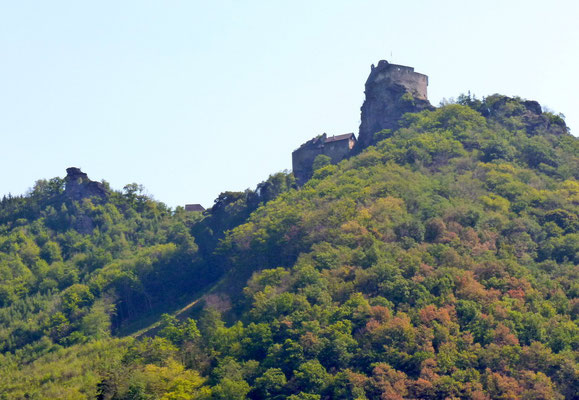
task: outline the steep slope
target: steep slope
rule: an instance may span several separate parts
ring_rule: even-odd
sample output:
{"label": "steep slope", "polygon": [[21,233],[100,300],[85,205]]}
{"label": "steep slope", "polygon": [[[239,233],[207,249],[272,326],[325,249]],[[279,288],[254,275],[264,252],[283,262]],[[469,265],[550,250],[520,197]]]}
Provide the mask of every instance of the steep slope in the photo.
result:
{"label": "steep slope", "polygon": [[[155,338],[117,340],[88,338],[89,343],[56,349],[49,336],[36,344],[0,358],[0,372],[11,377],[0,384],[0,391],[7,399],[27,395],[48,398],[59,390],[68,396],[125,399],[163,398],[168,399],[287,399],[535,398],[556,399],[577,397],[579,334],[578,322],[579,200],[579,141],[569,134],[561,117],[542,112],[537,103],[495,95],[482,100],[461,96],[456,104],[404,116],[400,129],[382,131],[375,136],[380,142],[348,160],[316,170],[312,179],[300,190],[279,190],[264,206],[236,209],[249,219],[230,217],[243,195],[225,194],[214,216],[232,228],[215,247],[210,240],[202,252],[225,274],[197,320],[163,316]],[[213,236],[210,219],[190,224],[198,243]],[[85,365],[102,356],[103,366],[90,371],[69,368],[66,364]],[[127,264],[125,271],[139,271],[140,263]]]}
{"label": "steep slope", "polygon": [[[402,130],[382,133],[386,140],[338,166],[326,166],[300,191],[290,192],[253,213],[248,224],[235,228],[222,245],[222,253],[230,254],[234,272],[266,269],[250,279],[242,298],[232,301],[244,326],[236,325],[217,336],[209,330],[201,332],[219,343],[229,339],[218,351],[234,357],[243,371],[243,361],[258,360],[261,378],[249,379],[251,398],[273,398],[262,379],[287,378],[287,384],[277,386],[275,395],[307,393],[332,398],[396,396],[410,398],[541,396],[545,398],[576,397],[577,314],[578,188],[577,140],[567,133],[559,117],[541,113],[534,103],[493,95],[482,102],[463,97],[460,104],[407,116]],[[485,110],[486,118],[475,110]]]}
{"label": "steep slope", "polygon": [[[287,174],[277,174],[259,185],[259,193],[249,190],[244,193],[229,192],[220,196],[212,210],[206,215],[186,212],[181,208],[174,211],[142,194],[143,188],[136,184],[128,184],[122,192],[112,191],[107,184],[93,181],[78,168],[68,168],[66,177],[37,182],[28,195],[19,197],[4,197],[0,204],[0,351],[13,351],[34,343],[45,337],[60,345],[70,345],[108,336],[111,332],[127,332],[140,327],[152,318],[156,321],[163,311],[170,311],[192,300],[218,280],[224,270],[212,251],[224,231],[244,222],[251,211],[291,185],[291,179],[286,182]],[[200,249],[191,234],[192,230],[201,234]]]}

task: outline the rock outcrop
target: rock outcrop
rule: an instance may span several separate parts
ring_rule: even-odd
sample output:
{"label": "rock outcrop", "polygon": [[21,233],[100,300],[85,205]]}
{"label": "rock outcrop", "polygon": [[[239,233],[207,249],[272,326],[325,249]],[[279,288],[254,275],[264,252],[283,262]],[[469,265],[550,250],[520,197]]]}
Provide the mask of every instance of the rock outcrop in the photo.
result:
{"label": "rock outcrop", "polygon": [[[71,167],[66,169],[67,175],[65,178],[65,188],[64,195],[67,200],[72,201],[80,201],[87,198],[91,198],[94,200],[105,200],[108,194],[107,190],[102,183],[90,180],[87,175],[78,168]],[[82,234],[91,234],[94,229],[94,224],[93,219],[82,211],[82,208],[75,207],[76,211],[72,221],[73,228]]]}
{"label": "rock outcrop", "polygon": [[428,76],[414,72],[414,68],[395,64],[391,64],[384,60],[380,60],[377,66],[372,65],[370,74],[365,85],[365,100],[361,109],[361,123],[358,138],[360,147],[366,147],[374,143],[374,134],[384,129],[397,129],[400,118],[403,114],[410,112],[417,112],[427,109],[433,109],[427,97]]}
{"label": "rock outcrop", "polygon": [[104,198],[107,196],[107,191],[105,187],[102,183],[90,180],[85,172],[84,174],[79,168],[73,167],[66,168],[67,174],[65,178],[65,195],[69,200],[79,201],[85,198],[93,197]]}
{"label": "rock outcrop", "polygon": [[527,134],[531,136],[539,135],[548,132],[555,135],[562,135],[568,132],[564,119],[559,116],[547,112],[543,113],[541,105],[537,101],[529,100],[523,100],[495,94],[487,98],[488,108],[479,109],[482,115],[486,117],[499,120],[502,123],[506,123],[506,120],[512,117],[520,117]]}

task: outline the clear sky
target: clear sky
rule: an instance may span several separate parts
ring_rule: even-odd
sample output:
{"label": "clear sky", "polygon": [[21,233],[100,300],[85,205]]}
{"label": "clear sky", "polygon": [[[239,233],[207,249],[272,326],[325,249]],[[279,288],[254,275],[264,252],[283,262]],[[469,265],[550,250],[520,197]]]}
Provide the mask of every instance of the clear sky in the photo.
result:
{"label": "clear sky", "polygon": [[133,181],[144,185],[150,195],[172,207],[192,202],[210,206],[221,191],[251,188],[271,174],[291,167],[291,152],[303,142],[320,133],[337,134],[358,131],[364,84],[372,64],[382,59],[415,67],[416,71],[429,75],[429,98],[433,104],[469,91],[480,97],[496,93],[536,100],[557,113],[564,113],[573,134],[579,134],[578,80],[579,66],[579,1],[522,1],[216,1],[0,1],[0,194],[24,194],[39,178],[63,177],[68,166],[79,166],[94,180],[107,180],[116,190]]}

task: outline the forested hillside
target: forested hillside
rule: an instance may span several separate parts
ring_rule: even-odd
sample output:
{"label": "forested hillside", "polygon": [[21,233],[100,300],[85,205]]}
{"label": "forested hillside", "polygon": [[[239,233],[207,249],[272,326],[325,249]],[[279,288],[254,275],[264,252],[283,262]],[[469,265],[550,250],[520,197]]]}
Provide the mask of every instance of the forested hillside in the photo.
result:
{"label": "forested hillside", "polygon": [[[468,95],[435,110],[404,115],[399,129],[377,132],[373,145],[335,166],[318,162],[312,180],[297,189],[291,174],[278,173],[252,191],[223,193],[206,215],[171,209],[141,194],[139,185],[127,185],[122,193],[108,189],[105,197],[67,198],[62,178],[38,182],[27,196],[3,198],[0,211],[0,398],[177,399],[532,399],[579,398],[579,232],[579,140],[570,134],[560,116],[542,112],[538,103],[495,95],[479,100]],[[191,314],[174,316],[176,309],[199,299]],[[137,337],[131,332],[158,320],[157,328]]]}

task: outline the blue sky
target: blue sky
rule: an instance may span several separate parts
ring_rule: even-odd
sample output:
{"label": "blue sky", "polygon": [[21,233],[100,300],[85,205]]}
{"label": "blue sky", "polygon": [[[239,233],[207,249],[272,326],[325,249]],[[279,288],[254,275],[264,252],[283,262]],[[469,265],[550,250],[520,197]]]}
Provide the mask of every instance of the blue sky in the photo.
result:
{"label": "blue sky", "polygon": [[67,1],[0,1],[0,136],[2,140],[0,163],[0,194],[23,194],[39,179],[65,175],[65,168],[78,165],[94,180],[106,179],[116,190],[133,181],[144,185],[153,197],[173,207],[187,203],[210,205],[221,191],[251,189],[271,173],[291,168],[291,152],[303,142],[320,133],[338,134],[358,131],[364,84],[372,64],[384,59],[412,67],[430,77],[429,98],[433,104],[470,90],[479,97],[499,93],[536,100],[553,111],[564,114],[573,134],[579,133],[579,109],[577,99],[579,60],[579,2],[573,1],[337,1],[111,1],[89,2]]}

